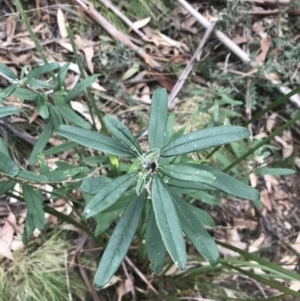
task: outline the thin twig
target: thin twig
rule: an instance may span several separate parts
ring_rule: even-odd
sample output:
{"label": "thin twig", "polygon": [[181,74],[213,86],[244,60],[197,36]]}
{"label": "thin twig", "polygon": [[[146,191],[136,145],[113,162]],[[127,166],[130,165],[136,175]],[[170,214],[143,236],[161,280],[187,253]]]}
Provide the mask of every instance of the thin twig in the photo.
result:
{"label": "thin twig", "polygon": [[[215,32],[216,37],[230,50],[238,56],[242,61],[246,63],[252,67],[256,67],[256,63],[250,59],[250,57],[236,44],[227,36],[217,29]],[[211,26],[211,23],[206,19],[187,2],[184,0],[176,0],[201,24],[201,25],[207,29]],[[289,98],[293,103],[300,107],[300,95],[296,94]],[[278,88],[280,92],[285,95],[292,91],[289,87],[282,86]],[[265,78],[274,84],[278,84],[278,81],[275,81],[272,77],[265,73]],[[272,1],[268,0],[264,2],[271,3],[278,3],[277,0]],[[290,1],[289,0],[285,1],[286,0],[281,0],[282,4]]]}
{"label": "thin twig", "polygon": [[129,19],[115,6],[109,1],[107,0],[99,0],[100,2],[108,8],[112,10],[121,20],[131,28],[134,32],[140,36],[143,40],[148,41],[148,37],[135,26],[133,22]]}
{"label": "thin twig", "polygon": [[157,296],[158,294],[158,292],[157,291],[145,277],[133,263],[126,255],[125,260],[132,268],[136,274],[140,277],[142,281],[146,283],[151,291],[155,293]]}
{"label": "thin twig", "polygon": [[[36,47],[36,45],[32,45],[24,48],[16,48],[0,46],[0,49],[9,52],[14,53],[18,53],[23,52],[37,48]],[[46,40],[46,41],[39,42],[40,46],[44,46],[58,41],[62,39],[58,38],[55,38],[57,39]]]}
{"label": "thin twig", "polygon": [[132,296],[134,301],[136,301],[136,297],[135,290],[133,284],[133,282],[127,270],[126,264],[125,264],[123,260],[122,265],[122,267],[124,271],[124,273],[127,279],[130,281],[131,285],[131,290]]}
{"label": "thin twig", "polygon": [[161,64],[156,61],[148,54],[141,48],[137,46],[125,35],[121,32],[115,27],[97,11],[89,1],[85,0],[75,0],[83,9],[86,13],[92,17],[95,21],[109,33],[112,37],[121,42],[128,47],[133,51],[139,56],[144,59],[145,62],[154,69],[161,70],[162,68]]}
{"label": "thin twig", "polygon": [[65,269],[66,279],[67,289],[68,293],[69,301],[72,301],[72,295],[71,291],[70,282],[68,270],[67,254],[67,251],[65,251]]}
{"label": "thin twig", "polygon": [[172,107],[171,106],[175,98],[180,91],[191,71],[193,67],[195,60],[200,60],[203,50],[204,46],[209,38],[215,26],[215,23],[212,23],[207,29],[204,35],[199,44],[199,45],[194,54],[186,66],[184,70],[177,81],[177,82],[173,88],[168,100],[168,107]]}
{"label": "thin twig", "polygon": [[80,263],[80,253],[79,253],[77,258],[77,262],[80,272],[81,275],[89,291],[92,296],[94,301],[101,301],[97,294],[97,293],[95,289],[90,283],[87,275],[83,267]]}

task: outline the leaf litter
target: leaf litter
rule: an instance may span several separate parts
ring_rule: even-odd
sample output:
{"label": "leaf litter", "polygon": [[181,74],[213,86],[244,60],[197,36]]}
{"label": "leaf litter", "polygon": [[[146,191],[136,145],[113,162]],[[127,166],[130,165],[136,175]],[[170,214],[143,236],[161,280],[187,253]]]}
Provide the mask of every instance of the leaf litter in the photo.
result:
{"label": "leaf litter", "polygon": [[[102,23],[103,31],[96,28],[91,37],[86,38],[87,28],[81,35],[77,35],[75,40],[81,59],[86,63],[85,74],[96,73],[99,69],[108,74],[93,84],[92,89],[98,97],[97,104],[107,112],[117,112],[128,119],[127,123],[139,133],[140,129],[131,121],[138,116],[134,111],[141,105],[146,112],[150,99],[151,93],[156,85],[161,85],[171,92],[180,76],[180,71],[185,67],[204,32],[194,16],[178,4],[169,9],[169,16],[164,15],[165,21],[157,23],[153,15],[134,16],[132,20],[135,27],[140,30],[149,38],[144,42],[129,28],[115,31],[116,27],[113,21]],[[296,189],[297,176],[285,176],[280,178],[256,175],[256,179],[250,182],[261,190],[264,209],[259,213],[247,202],[242,203],[236,200],[222,199],[223,207],[211,210],[217,224],[232,225],[233,229],[218,230],[214,237],[245,250],[257,250],[279,239],[283,240],[287,238],[293,248],[298,251],[299,239],[292,235],[299,230],[297,219],[299,212],[296,202],[298,193]],[[245,27],[252,31],[250,36],[246,36],[244,28],[235,22],[230,14],[226,12],[226,7],[216,3],[213,8],[198,3],[194,8],[202,13],[205,19],[210,22],[223,19],[227,22],[228,28],[225,32],[231,41],[244,49],[249,48],[255,62],[255,67],[269,68],[275,58],[279,61],[285,72],[275,67],[264,75],[272,84],[286,82],[291,88],[299,79],[296,63],[286,66],[282,63],[284,47],[275,41],[286,34],[288,22],[297,9],[290,8],[284,17],[280,17],[280,11],[286,7],[269,2],[267,6],[261,1],[252,1],[254,4],[245,4],[244,10],[240,8],[241,16],[247,19]],[[188,92],[201,82],[206,87],[223,85],[222,79],[213,77],[210,68],[224,72],[227,63],[227,72],[232,76],[238,71],[240,76],[254,82],[261,79],[256,71],[251,73],[239,62],[229,57],[229,63],[225,62],[225,57],[232,51],[222,45],[223,41],[213,39],[205,44],[205,51],[209,54],[193,67],[203,64],[210,73],[211,79],[195,69],[188,77],[188,81],[176,99],[175,110],[182,111],[185,116],[180,122],[188,127],[187,121],[206,98],[191,98]],[[33,23],[34,14],[30,14],[33,28],[50,61],[69,62],[73,52],[66,30],[66,22],[73,22],[66,8],[53,5],[47,8],[37,10],[40,18]],[[0,35],[0,61],[6,63],[16,74],[26,64],[39,65],[41,63],[33,42],[24,26],[16,16],[1,18],[6,25]],[[25,209],[8,212],[0,229],[1,255],[12,261],[15,245],[19,244],[18,235],[24,221]],[[276,137],[271,143],[279,148],[283,158],[290,158],[300,146],[295,134],[297,129]],[[254,131],[254,138],[261,139],[281,125],[282,112],[274,112],[262,117],[262,122]],[[26,133],[34,133],[34,128],[44,126],[33,107],[26,103],[24,118],[32,122],[26,126]],[[293,255],[291,250],[278,246],[281,254],[276,253],[270,254],[275,261],[295,265],[298,258]],[[79,22],[79,14],[84,20],[82,26],[97,21],[98,14],[93,16],[73,6],[71,15]],[[91,119],[84,99],[77,99],[71,102],[73,109],[91,123]],[[67,88],[77,84],[80,72],[77,64],[71,63],[67,80]],[[54,198],[52,204],[58,211],[73,214],[71,206],[60,198]],[[147,50],[141,57],[128,55],[128,49],[136,51],[139,47]],[[12,117],[11,122],[20,132],[24,123]],[[52,24],[44,21],[48,19],[58,25],[58,32],[53,31]],[[209,65],[208,61],[212,56],[219,64]],[[48,223],[58,223],[54,217],[47,216]],[[219,248],[223,256],[232,256],[226,250]],[[10,102],[15,103],[20,101],[11,96]],[[299,168],[299,160],[295,156],[295,165]],[[201,126],[207,124],[202,115]],[[114,31],[117,35],[119,42],[115,41],[116,36],[110,34]],[[133,110],[131,114],[122,113],[129,109]],[[53,146],[61,142],[52,139]],[[19,201],[10,199],[9,205]],[[16,222],[11,222],[12,216],[17,217]],[[66,152],[62,157],[67,158],[70,153]],[[291,284],[292,288],[297,289],[296,284]],[[271,31],[271,25],[278,30]],[[276,159],[274,154],[270,163]],[[97,129],[101,126],[98,120]],[[243,226],[248,230],[239,229]],[[124,291],[131,292],[127,287]],[[119,54],[112,56],[114,52]]]}

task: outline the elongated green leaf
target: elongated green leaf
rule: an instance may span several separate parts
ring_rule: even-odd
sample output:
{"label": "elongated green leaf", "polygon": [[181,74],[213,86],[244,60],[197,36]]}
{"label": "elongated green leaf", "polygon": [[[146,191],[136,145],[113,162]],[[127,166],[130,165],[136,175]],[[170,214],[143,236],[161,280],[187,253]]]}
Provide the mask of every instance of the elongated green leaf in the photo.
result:
{"label": "elongated green leaf", "polygon": [[145,189],[147,174],[145,171],[144,173],[143,173],[139,175],[136,187],[136,194],[139,195],[140,195],[143,190]]}
{"label": "elongated green leaf", "polygon": [[11,181],[1,181],[0,184],[0,196],[2,196],[3,195],[14,187],[16,183]]}
{"label": "elongated green leaf", "polygon": [[164,145],[167,133],[167,124],[168,102],[168,98],[167,91],[161,88],[154,91],[152,98],[149,123],[148,130],[148,136],[150,149],[157,148],[162,149]]}
{"label": "elongated green leaf", "polygon": [[55,170],[44,174],[49,180],[51,182],[58,182],[65,181],[68,179],[72,178],[78,174],[81,173],[88,173],[89,171],[89,169],[83,166],[84,167],[75,167],[66,169],[62,169],[58,168]]}
{"label": "elongated green leaf", "polygon": [[45,119],[49,118],[49,112],[48,107],[45,96],[41,93],[37,93],[36,99],[36,103],[40,116],[44,119]]}
{"label": "elongated green leaf", "polygon": [[262,168],[258,168],[255,170],[255,174],[262,175],[268,174],[269,175],[273,175],[279,177],[285,175],[295,174],[295,170],[287,168],[278,168],[260,167]]}
{"label": "elongated green leaf", "polygon": [[[203,183],[198,182],[196,183],[192,181],[188,182],[179,180],[169,179],[170,180],[166,181],[166,184],[172,187],[176,187],[184,189],[197,190],[215,190],[215,188]],[[183,191],[182,193],[184,193]]]}
{"label": "elongated green leaf", "polygon": [[162,149],[162,157],[168,157],[198,151],[208,148],[228,143],[245,138],[249,137],[250,133],[248,129],[238,126],[219,126],[217,127],[209,128],[189,133],[173,141],[167,145]]}
{"label": "elongated green leaf", "polygon": [[43,152],[44,156],[46,156],[55,155],[63,152],[67,150],[74,149],[77,145],[77,143],[71,142],[66,142],[50,148],[44,151]]}
{"label": "elongated green leaf", "polygon": [[71,90],[68,93],[66,97],[65,101],[68,102],[72,100],[78,95],[81,93],[87,88],[92,85],[95,80],[100,74],[95,74],[93,75],[88,77],[83,80],[78,84]]}
{"label": "elongated green leaf", "polygon": [[11,106],[7,106],[9,107],[0,107],[0,118],[14,114],[20,113],[22,111],[19,108]]}
{"label": "elongated green leaf", "polygon": [[164,166],[159,166],[159,171],[171,178],[173,178],[177,180],[186,181],[200,182],[207,183],[211,183],[216,181],[216,178],[213,173],[201,168],[201,165],[192,164],[184,163],[174,163],[176,164],[171,164]]}
{"label": "elongated green leaf", "polygon": [[49,63],[42,66],[40,66],[32,70],[27,74],[26,79],[31,79],[38,76],[42,74],[48,73],[60,67],[59,63],[55,62],[51,62],[53,63]]}
{"label": "elongated green leaf", "polygon": [[65,97],[66,99],[67,92],[64,90],[61,90],[54,92],[53,95],[54,104],[56,105],[60,105],[61,106],[66,104]]}
{"label": "elongated green leaf", "polygon": [[200,254],[213,266],[218,264],[219,258],[219,253],[218,249],[214,240],[205,229],[201,220],[191,207],[186,203],[178,196],[173,194],[173,199],[174,199],[180,223],[184,232]]}
{"label": "elongated green leaf", "polygon": [[12,84],[14,85],[11,85],[6,88],[0,92],[0,101],[4,100],[8,97],[16,90],[17,84]]}
{"label": "elongated green leaf", "polygon": [[43,130],[38,139],[32,151],[28,161],[29,165],[32,165],[36,163],[37,159],[37,154],[43,151],[43,150],[47,144],[52,134],[53,128],[52,122],[48,122],[48,123]]}
{"label": "elongated green leaf", "polygon": [[45,222],[43,206],[42,201],[42,194],[40,190],[35,190],[29,185],[23,182],[22,186],[24,199],[28,209],[29,215],[30,213],[33,217],[34,226],[41,231],[44,227],[44,222]]}
{"label": "elongated green leaf", "polygon": [[146,236],[146,244],[145,242],[147,254],[151,262],[150,267],[152,273],[155,274],[159,274],[163,268],[164,266],[164,262],[166,254],[166,248],[161,237],[159,230],[156,223],[153,208],[151,207],[147,223]]}
{"label": "elongated green leaf", "polygon": [[101,260],[94,278],[94,285],[98,288],[102,288],[109,281],[116,271],[123,260],[129,248],[135,233],[144,208],[147,200],[147,195],[145,191],[139,196],[135,195],[131,200],[125,210],[121,217],[119,222],[116,227],[102,256]]}
{"label": "elongated green leaf", "polygon": [[137,179],[137,173],[132,173],[121,176],[117,178],[112,182],[108,184],[97,194],[93,198],[88,204],[85,208],[83,214],[83,218],[87,219],[94,216],[98,213],[104,210],[114,204]]}
{"label": "elongated green leaf", "polygon": [[59,105],[58,108],[63,117],[64,117],[76,125],[85,129],[91,129],[91,125],[82,118],[68,105]]}
{"label": "elongated green leaf", "polygon": [[22,236],[22,241],[24,245],[27,245],[29,241],[29,238],[33,233],[36,227],[35,226],[33,216],[28,209],[26,217],[25,222],[24,230]]}
{"label": "elongated green leaf", "polygon": [[26,81],[26,83],[28,86],[29,87],[41,88],[52,89],[53,87],[53,85],[47,82],[42,80],[36,79],[32,78],[34,79],[30,79]]}
{"label": "elongated green leaf", "polygon": [[98,193],[108,184],[112,182],[112,179],[104,176],[100,176],[102,177],[94,178],[84,178],[80,187],[83,191],[89,194],[94,195]]}
{"label": "elongated green leaf", "polygon": [[273,273],[281,274],[288,277],[292,280],[300,281],[300,275],[294,272],[284,268],[279,265],[275,264],[252,253],[247,252],[238,248],[223,242],[217,241],[216,242],[217,244],[222,246],[239,254],[245,258],[251,261],[254,261],[258,263],[263,266],[267,267],[273,271],[275,272]]}
{"label": "elongated green leaf", "polygon": [[10,68],[1,62],[0,63],[0,75],[3,74],[6,78],[15,80],[18,79],[17,77]]}
{"label": "elongated green leaf", "polygon": [[107,115],[104,119],[107,126],[107,127],[114,137],[124,144],[128,149],[129,151],[133,152],[137,156],[141,156],[142,152],[141,148],[138,142],[129,129],[115,118],[113,116]]}
{"label": "elongated green leaf", "polygon": [[185,243],[183,237],[181,228],[173,201],[172,197],[167,187],[163,182],[163,181],[158,175],[154,175],[153,178],[151,187],[152,197],[152,203],[156,221],[159,230],[162,238],[167,250],[175,264],[182,270],[185,268],[186,262],[186,250]]}
{"label": "elongated green leaf", "polygon": [[124,195],[115,203],[111,206],[102,212],[97,214],[94,218],[97,224],[96,228],[95,229],[95,236],[99,235],[106,230],[115,219],[119,217],[120,214],[128,204],[130,200],[133,196],[132,194],[127,194],[126,196]]}
{"label": "elongated green leaf", "polygon": [[55,86],[55,91],[57,91],[61,90],[64,84],[64,81],[67,74],[68,69],[70,65],[70,63],[65,63],[59,70],[57,74]]}
{"label": "elongated green leaf", "polygon": [[9,153],[5,144],[4,140],[0,137],[0,152],[8,156],[9,156]]}
{"label": "elongated green leaf", "polygon": [[39,174],[37,174],[31,171],[25,170],[20,170],[18,174],[18,178],[31,182],[36,183],[45,183],[49,182],[48,178],[46,176]]}
{"label": "elongated green leaf", "polygon": [[5,154],[0,152],[0,172],[1,172],[9,176],[14,177],[18,174],[19,170],[18,166],[16,164],[10,157]]}
{"label": "elongated green leaf", "polygon": [[221,200],[219,196],[216,196],[210,193],[209,193],[202,191],[195,191],[189,190],[191,191],[185,190],[184,192],[180,192],[180,188],[176,191],[179,193],[183,193],[187,195],[192,197],[192,198],[200,200],[203,204],[204,203],[214,206],[221,205]]}
{"label": "elongated green leaf", "polygon": [[[203,226],[204,227],[210,228],[214,229],[215,227],[215,223],[211,216],[205,211],[188,203],[185,202],[185,203],[190,210],[193,211],[194,215],[196,215]],[[172,195],[174,195],[173,193]]]}
{"label": "elongated green leaf", "polygon": [[83,129],[71,126],[65,125],[61,125],[57,131],[57,135],[58,134],[70,140],[78,143],[84,146],[97,150],[107,153],[122,157],[127,157],[131,158],[135,156],[133,152],[128,151],[128,149],[116,139],[98,133]]}
{"label": "elongated green leaf", "polygon": [[[260,206],[260,195],[258,191],[250,186],[230,176],[229,175],[211,167],[204,165],[200,165],[203,170],[207,170],[209,172],[213,173],[217,180],[215,182],[207,183],[206,184],[224,192],[241,198],[248,199],[254,201],[256,205]],[[199,166],[199,165],[193,164],[194,165]]]}
{"label": "elongated green leaf", "polygon": [[53,126],[54,130],[57,130],[62,123],[63,125],[63,122],[61,114],[57,107],[50,104],[49,107],[50,116]]}
{"label": "elongated green leaf", "polygon": [[19,88],[14,89],[16,90],[11,94],[16,98],[32,101],[36,100],[36,93],[28,89],[24,88],[17,87]]}

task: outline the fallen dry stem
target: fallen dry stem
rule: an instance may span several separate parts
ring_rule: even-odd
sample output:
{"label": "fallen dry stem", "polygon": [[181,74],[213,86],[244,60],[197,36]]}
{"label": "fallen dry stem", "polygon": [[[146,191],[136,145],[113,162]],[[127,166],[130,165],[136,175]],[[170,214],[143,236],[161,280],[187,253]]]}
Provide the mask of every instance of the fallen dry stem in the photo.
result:
{"label": "fallen dry stem", "polygon": [[106,19],[86,0],[76,0],[77,3],[82,7],[85,12],[89,15],[115,39],[121,42],[133,51],[139,56],[151,67],[158,70],[162,70],[162,68],[161,64],[156,61],[148,54],[141,48],[135,45],[126,35],[121,32],[115,27]]}
{"label": "fallen dry stem", "polygon": [[168,107],[172,107],[171,106],[175,98],[180,91],[191,71],[193,67],[195,60],[200,60],[203,50],[204,46],[209,38],[215,26],[215,23],[212,23],[207,29],[196,50],[194,54],[186,66],[172,90],[171,94],[169,96],[168,103]]}
{"label": "fallen dry stem", "polygon": [[[250,59],[250,57],[236,44],[227,36],[218,29],[215,33],[216,37],[230,50],[238,56],[241,60],[249,65],[254,68],[256,67],[256,63]],[[211,26],[211,22],[210,22],[190,5],[189,3],[184,0],[176,0],[201,24],[201,25],[207,29]],[[290,99],[293,103],[300,107],[300,98],[299,94],[294,94]],[[281,93],[285,95],[292,91],[289,87],[281,86],[278,88]],[[274,84],[278,84],[278,81],[276,81],[266,74],[265,73],[265,78]],[[276,3],[278,1],[265,0],[264,2]],[[283,2],[290,2],[287,0],[280,0]]]}

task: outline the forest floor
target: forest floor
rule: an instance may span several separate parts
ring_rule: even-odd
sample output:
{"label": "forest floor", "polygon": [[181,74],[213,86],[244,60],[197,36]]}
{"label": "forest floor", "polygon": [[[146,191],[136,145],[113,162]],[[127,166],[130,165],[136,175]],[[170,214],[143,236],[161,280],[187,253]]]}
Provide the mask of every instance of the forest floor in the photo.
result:
{"label": "forest floor", "polygon": [[[186,132],[214,125],[229,123],[233,125],[243,125],[260,111],[298,86],[300,81],[299,63],[300,51],[299,35],[300,23],[300,2],[287,0],[203,1],[132,0],[128,1],[115,1],[115,6],[110,6],[111,2],[102,0],[96,1],[77,0],[71,1],[38,0],[34,1],[22,1],[33,30],[38,39],[49,62],[72,62],[65,84],[70,89],[80,81],[80,73],[66,29],[67,22],[73,31],[78,52],[87,74],[100,73],[98,79],[92,90],[97,100],[97,106],[104,113],[115,115],[139,137],[147,125],[152,92],[158,86],[164,87],[169,93],[169,111],[175,114],[175,129],[185,128]],[[218,228],[213,234],[215,238],[248,252],[253,252],[287,269],[300,273],[300,184],[299,174],[300,164],[300,126],[299,121],[276,136],[264,147],[232,169],[229,174],[241,179],[247,177],[249,183],[260,191],[263,208],[258,210],[251,202],[223,195],[218,199],[212,197],[202,201],[195,199],[194,204],[208,211],[214,219]],[[205,274],[206,283],[202,291],[195,284],[198,280],[193,276],[187,280],[191,289],[180,290],[174,281],[165,282],[162,290],[173,292],[171,300],[237,300],[243,298],[265,298],[278,294],[277,290],[229,269]],[[0,61],[8,66],[17,74],[24,65],[37,66],[43,63],[27,30],[11,1],[1,0],[0,27]],[[26,166],[26,159],[45,123],[38,115],[37,108],[29,101],[21,102],[11,95],[7,101],[22,108],[23,114],[14,115],[0,122],[0,133],[13,158],[22,166]],[[147,300],[148,287],[129,264],[120,270],[113,284],[103,293],[95,293],[91,286],[93,273],[100,255],[92,251],[77,268],[90,294],[89,300],[130,300],[134,290],[141,295],[137,300]],[[21,234],[26,212],[25,207],[12,197],[2,196],[0,203],[0,261],[7,262],[17,260],[16,251],[23,247]],[[254,144],[266,137],[280,126],[295,116],[300,107],[300,95],[295,94],[283,103],[266,113],[258,120],[246,126],[251,130]],[[68,230],[68,235],[62,235],[68,242],[68,262],[74,266],[74,250],[82,241],[83,233],[66,224],[61,225],[56,218],[47,215],[47,227],[56,231]],[[196,158],[222,169],[239,157],[239,150],[234,147],[223,149],[209,156],[209,149]],[[87,120],[92,118],[85,112],[87,107],[84,99],[78,97],[72,104],[72,108]],[[72,216],[72,207],[62,199],[52,199],[53,208]],[[156,287],[161,286],[144,265],[138,265],[147,281]],[[220,253],[224,259],[232,258],[236,253],[220,246]],[[296,291],[300,291],[300,282],[287,281],[286,286]],[[95,247],[91,241],[82,247],[83,256]],[[49,141],[48,148],[58,145],[61,141],[53,136]],[[171,278],[178,276],[178,272],[169,268],[167,276]],[[38,233],[33,250],[42,245]],[[7,87],[7,81],[0,76],[0,88]],[[60,154],[60,159],[67,158],[71,150]],[[73,197],[80,200],[80,192],[73,192]],[[266,272],[257,267],[254,273],[261,274]],[[129,256],[134,262],[134,245]],[[49,158],[48,164],[53,164],[57,158]],[[20,187],[16,186],[15,191],[20,192]],[[191,247],[190,254],[196,253]],[[272,168],[267,173],[265,167]],[[88,265],[93,261],[93,269]],[[291,297],[283,300],[296,300]]]}

